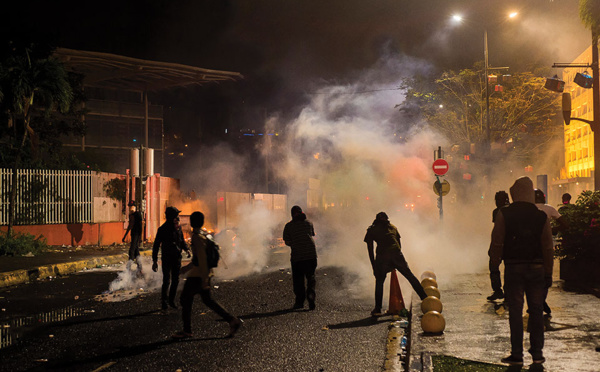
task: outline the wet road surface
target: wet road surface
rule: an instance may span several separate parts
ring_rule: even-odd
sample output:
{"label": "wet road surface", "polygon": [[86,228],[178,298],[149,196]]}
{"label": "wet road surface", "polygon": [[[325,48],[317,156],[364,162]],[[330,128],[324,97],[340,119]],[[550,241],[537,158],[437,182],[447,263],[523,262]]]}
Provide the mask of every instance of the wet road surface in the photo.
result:
{"label": "wet road surface", "polygon": [[[351,280],[340,271],[332,268],[322,268],[317,271],[317,309],[313,311],[290,311],[293,300],[289,263],[282,262],[275,271],[227,281],[213,280],[213,295],[222,305],[246,321],[234,339],[225,339],[229,327],[202,304],[197,295],[194,303],[193,322],[194,338],[174,342],[170,336],[181,328],[180,310],[158,311],[159,295],[157,291],[145,289],[129,300],[110,302],[99,301],[93,298],[107,289],[109,283],[117,277],[117,272],[111,271],[84,273],[34,284],[9,288],[0,292],[6,310],[2,313],[3,321],[33,317],[33,323],[26,326],[21,339],[10,346],[0,349],[2,371],[46,370],[90,371],[101,368],[106,371],[138,370],[143,371],[275,371],[380,371],[385,357],[385,345],[389,318],[374,320],[369,316],[373,300],[352,298],[345,284]],[[66,313],[65,319],[48,317],[37,320],[35,315],[53,311]],[[76,313],[68,313],[69,308],[77,309]]]}

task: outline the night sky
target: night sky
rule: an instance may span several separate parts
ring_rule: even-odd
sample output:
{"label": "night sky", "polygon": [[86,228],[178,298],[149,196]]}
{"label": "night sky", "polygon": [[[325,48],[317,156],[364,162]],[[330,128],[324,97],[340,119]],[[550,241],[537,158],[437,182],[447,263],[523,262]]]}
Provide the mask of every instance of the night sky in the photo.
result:
{"label": "night sky", "polygon": [[[14,9],[3,13],[3,26],[8,28],[4,36],[24,32],[35,37],[44,36],[60,47],[105,52],[146,59],[187,64],[205,68],[240,72],[246,77],[243,82],[168,93],[163,99],[168,105],[196,110],[210,110],[210,114],[199,114],[203,121],[223,125],[223,110],[228,111],[228,121],[235,121],[238,127],[258,128],[266,114],[276,112],[291,115],[314,90],[325,84],[350,82],[359,71],[370,67],[386,55],[403,55],[432,66],[434,70],[467,68],[483,58],[483,29],[487,27],[489,34],[490,64],[494,66],[510,66],[513,71],[542,66],[549,67],[555,62],[569,62],[589,45],[591,37],[578,18],[578,0],[403,0],[295,0],[263,0],[229,1],[224,0],[142,1],[35,1],[12,2]],[[467,21],[460,27],[451,26],[451,14],[461,12]],[[520,17],[515,21],[503,22],[504,15],[516,9]]]}

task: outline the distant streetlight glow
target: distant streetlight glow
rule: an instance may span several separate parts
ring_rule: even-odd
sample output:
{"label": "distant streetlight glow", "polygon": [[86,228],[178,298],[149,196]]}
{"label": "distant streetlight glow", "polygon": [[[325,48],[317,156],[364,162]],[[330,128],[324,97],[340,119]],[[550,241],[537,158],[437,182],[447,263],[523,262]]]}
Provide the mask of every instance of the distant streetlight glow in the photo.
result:
{"label": "distant streetlight glow", "polygon": [[509,18],[511,18],[511,19],[516,17],[518,14],[518,12],[513,12],[509,14]]}
{"label": "distant streetlight glow", "polygon": [[458,23],[462,22],[463,18],[460,14],[455,14],[457,15],[453,15],[452,18],[454,22]]}

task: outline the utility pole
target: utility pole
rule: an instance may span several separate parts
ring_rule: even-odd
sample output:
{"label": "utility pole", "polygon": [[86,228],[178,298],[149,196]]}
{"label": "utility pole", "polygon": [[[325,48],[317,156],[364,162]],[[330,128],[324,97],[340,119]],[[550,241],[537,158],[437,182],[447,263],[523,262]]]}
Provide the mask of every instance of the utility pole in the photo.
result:
{"label": "utility pole", "polygon": [[[571,109],[570,93],[563,93],[563,111],[565,114],[565,122],[568,126],[570,120],[575,120],[584,122],[590,125],[594,139],[594,190],[600,190],[600,83],[599,62],[598,45],[599,33],[592,27],[592,61],[591,65],[585,64],[555,63],[552,67],[557,68],[592,68],[592,100],[593,120],[588,120],[579,118],[569,117]],[[564,97],[567,94],[566,103]]]}

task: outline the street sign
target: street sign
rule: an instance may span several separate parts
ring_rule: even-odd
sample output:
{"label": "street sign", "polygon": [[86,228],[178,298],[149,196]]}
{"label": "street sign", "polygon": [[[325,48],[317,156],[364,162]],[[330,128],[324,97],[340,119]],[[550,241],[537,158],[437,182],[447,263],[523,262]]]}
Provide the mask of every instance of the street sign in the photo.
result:
{"label": "street sign", "polygon": [[449,163],[445,160],[440,158],[434,161],[432,168],[435,174],[439,176],[442,176],[446,174],[449,168]]}
{"label": "street sign", "polygon": [[435,181],[433,186],[433,190],[436,195],[440,196],[440,189],[441,191],[441,196],[444,196],[448,194],[450,190],[450,185],[448,181],[444,180],[440,183],[439,181]]}

